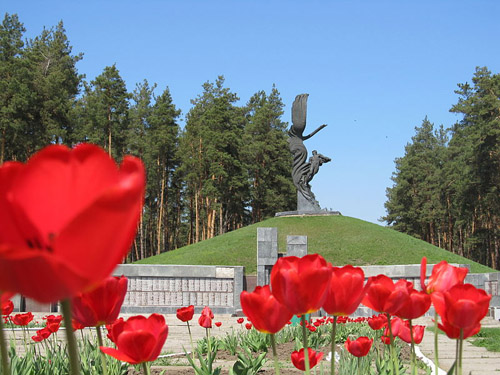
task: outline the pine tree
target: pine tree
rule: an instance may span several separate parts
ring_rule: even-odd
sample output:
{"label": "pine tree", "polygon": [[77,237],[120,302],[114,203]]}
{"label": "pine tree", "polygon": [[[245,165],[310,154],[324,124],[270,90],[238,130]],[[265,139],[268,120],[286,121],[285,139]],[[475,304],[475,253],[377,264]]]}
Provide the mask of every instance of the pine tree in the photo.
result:
{"label": "pine tree", "polygon": [[26,126],[26,120],[25,111],[30,99],[31,94],[29,88],[30,77],[29,70],[23,57],[23,51],[24,43],[22,39],[25,29],[23,25],[19,20],[17,15],[12,15],[6,14],[0,26],[0,164],[7,160],[25,160],[28,156],[24,145],[25,139],[23,135],[23,130]]}
{"label": "pine tree", "polygon": [[206,82],[203,86],[203,93],[192,101],[193,106],[187,116],[186,126],[182,138],[182,171],[186,179],[188,198],[190,202],[190,241],[196,241],[213,237],[217,232],[222,233],[240,226],[244,223],[247,194],[244,168],[241,161],[240,154],[244,118],[242,110],[233,105],[238,100],[238,96],[223,86],[225,80],[221,75],[214,83]]}
{"label": "pine tree", "polygon": [[463,120],[456,124],[453,130],[450,144],[461,157],[461,171],[467,171],[468,175],[462,177],[468,183],[456,182],[456,190],[462,211],[467,213],[467,218],[462,217],[461,222],[465,236],[461,240],[471,256],[482,263],[496,268],[500,267],[500,92],[500,75],[494,75],[486,68],[477,68],[472,81],[472,86],[467,83],[458,85],[459,89],[455,92],[459,95],[458,103],[452,107],[451,112],[464,114]]}
{"label": "pine tree", "polygon": [[128,114],[130,94],[127,91],[125,83],[120,75],[116,65],[105,67],[102,74],[97,77],[89,84],[85,84],[85,95],[79,100],[78,107],[79,107],[78,114],[80,126],[78,137],[79,141],[95,143],[108,150],[108,153],[116,159],[120,159],[126,151],[127,145]]}
{"label": "pine tree", "polygon": [[434,131],[434,126],[426,117],[420,127],[415,127],[416,133],[412,138],[412,143],[407,144],[405,148],[405,156],[395,159],[396,171],[393,175],[392,179],[394,183],[393,187],[387,189],[388,200],[385,205],[388,214],[384,219],[397,230],[413,235],[436,245],[440,245],[442,238],[442,224],[445,217],[445,209],[442,202],[441,183],[447,138],[443,126]]}
{"label": "pine tree", "polygon": [[262,90],[252,96],[247,104],[247,123],[245,127],[244,138],[242,153],[247,166],[251,183],[250,192],[250,203],[252,210],[252,223],[258,222],[265,218],[274,216],[276,212],[291,210],[296,200],[296,192],[291,177],[291,156],[288,149],[286,130],[288,125],[281,120],[284,106],[277,89],[274,85],[269,96]]}
{"label": "pine tree", "polygon": [[76,100],[82,77],[77,73],[76,64],[82,58],[82,54],[72,55],[72,48],[69,43],[62,21],[54,28],[44,29],[41,34],[29,42],[25,52],[32,77],[31,88],[35,96],[30,113],[32,117],[30,124],[30,129],[33,138],[39,142],[35,147],[42,147],[50,143],[65,143],[70,145],[74,142],[73,123],[70,115]]}

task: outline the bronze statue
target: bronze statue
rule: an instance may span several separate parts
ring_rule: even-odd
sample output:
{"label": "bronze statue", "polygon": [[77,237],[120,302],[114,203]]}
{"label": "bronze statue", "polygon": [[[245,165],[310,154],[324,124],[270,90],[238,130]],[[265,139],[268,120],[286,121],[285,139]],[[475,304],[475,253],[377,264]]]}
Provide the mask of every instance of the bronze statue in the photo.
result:
{"label": "bronze statue", "polygon": [[[307,150],[303,142],[313,136],[327,125],[323,124],[311,133],[305,136],[303,134],[306,124],[307,104],[308,94],[302,94],[296,96],[292,106],[292,125],[288,131],[289,137],[289,148],[293,155],[292,179],[298,191],[315,210],[320,210],[319,204],[316,200],[309,183],[317,172],[322,164],[331,161],[331,159],[320,154],[319,155],[315,149],[311,158],[307,162]],[[300,212],[300,207],[297,208]],[[300,196],[298,200],[300,203]]]}

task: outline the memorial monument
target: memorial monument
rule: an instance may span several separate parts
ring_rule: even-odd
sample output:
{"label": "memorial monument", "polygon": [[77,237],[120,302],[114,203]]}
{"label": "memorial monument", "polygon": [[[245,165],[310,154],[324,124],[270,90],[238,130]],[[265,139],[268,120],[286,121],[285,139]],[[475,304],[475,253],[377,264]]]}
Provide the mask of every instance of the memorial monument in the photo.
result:
{"label": "memorial monument", "polygon": [[308,135],[304,135],[306,125],[307,105],[308,94],[301,94],[296,96],[292,106],[292,124],[288,132],[289,138],[289,149],[293,156],[292,177],[293,182],[297,190],[297,211],[276,213],[276,216],[280,216],[298,214],[341,214],[338,212],[333,212],[322,209],[321,208],[312,191],[310,183],[314,176],[318,173],[320,166],[331,161],[331,159],[319,153],[315,150],[312,151],[312,155],[308,160],[308,153],[303,141],[305,141],[327,126],[326,123],[320,126]]}

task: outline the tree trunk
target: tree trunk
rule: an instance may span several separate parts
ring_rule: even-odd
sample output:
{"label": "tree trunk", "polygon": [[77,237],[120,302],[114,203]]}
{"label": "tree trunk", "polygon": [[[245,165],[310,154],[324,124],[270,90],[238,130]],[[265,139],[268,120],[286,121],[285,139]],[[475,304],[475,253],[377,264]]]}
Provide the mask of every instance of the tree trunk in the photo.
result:
{"label": "tree trunk", "polygon": [[143,220],[143,216],[141,213],[140,218],[140,254],[141,258],[139,259],[143,259],[145,258],[144,239]]}
{"label": "tree trunk", "polygon": [[108,153],[110,157],[111,155],[112,143],[112,139],[111,120],[111,109],[112,108],[108,107]]}
{"label": "tree trunk", "polygon": [[199,219],[200,221],[199,213],[198,196],[199,194],[197,190],[195,193],[195,230],[194,243],[198,243],[199,241]]}
{"label": "tree trunk", "polygon": [[158,217],[157,230],[157,254],[158,256],[161,252],[161,247],[162,229],[162,225],[164,201],[165,179],[165,169],[163,169],[161,184],[160,196],[159,207]]}
{"label": "tree trunk", "polygon": [[5,146],[6,130],[4,127],[2,130],[2,136],[0,148],[0,165],[3,164],[5,156]]}

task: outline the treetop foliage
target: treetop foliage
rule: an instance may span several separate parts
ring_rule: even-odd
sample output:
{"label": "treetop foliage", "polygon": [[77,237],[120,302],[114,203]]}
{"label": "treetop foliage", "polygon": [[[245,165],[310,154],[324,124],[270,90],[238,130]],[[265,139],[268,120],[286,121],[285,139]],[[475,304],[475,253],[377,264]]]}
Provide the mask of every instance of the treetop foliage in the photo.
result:
{"label": "treetop foliage", "polygon": [[71,146],[81,142],[92,142],[106,149],[115,160],[120,161],[126,153],[141,157],[147,169],[147,184],[144,210],[130,260],[137,260],[226,232],[273,215],[278,211],[290,210],[295,201],[295,191],[291,182],[291,162],[286,145],[286,123],[282,122],[283,108],[279,92],[273,85],[270,95],[261,90],[252,97],[247,105],[238,106],[239,96],[225,85],[223,76],[203,84],[201,93],[192,100],[192,107],[187,114],[185,129],[179,127],[180,110],[176,107],[168,87],[156,96],[157,84],[142,80],[130,93],[116,65],[106,66],[100,75],[87,82],[75,66],[84,56],[80,53],[74,55],[62,22],[30,40],[23,40],[25,28],[16,15],[6,14],[0,26],[0,163],[9,160],[25,161],[35,152],[47,145],[56,143]]}

